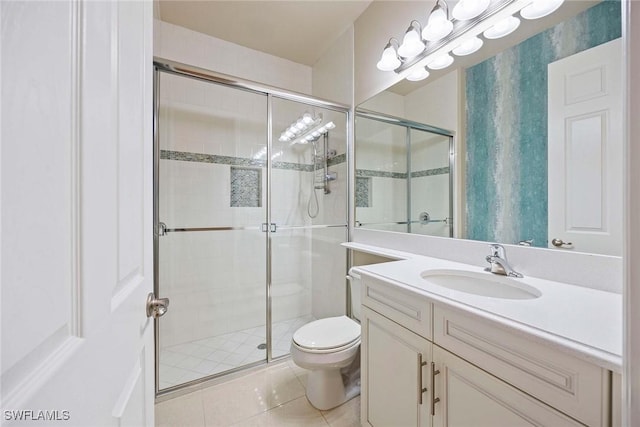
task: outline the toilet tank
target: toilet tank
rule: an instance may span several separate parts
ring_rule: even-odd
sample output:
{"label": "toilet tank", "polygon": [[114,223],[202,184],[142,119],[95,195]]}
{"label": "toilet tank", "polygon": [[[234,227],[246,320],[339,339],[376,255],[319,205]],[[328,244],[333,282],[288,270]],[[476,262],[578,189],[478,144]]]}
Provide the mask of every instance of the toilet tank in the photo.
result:
{"label": "toilet tank", "polygon": [[356,267],[354,267],[349,270],[348,277],[347,275],[350,285],[351,303],[352,317],[360,322],[361,308],[361,277],[359,269]]}

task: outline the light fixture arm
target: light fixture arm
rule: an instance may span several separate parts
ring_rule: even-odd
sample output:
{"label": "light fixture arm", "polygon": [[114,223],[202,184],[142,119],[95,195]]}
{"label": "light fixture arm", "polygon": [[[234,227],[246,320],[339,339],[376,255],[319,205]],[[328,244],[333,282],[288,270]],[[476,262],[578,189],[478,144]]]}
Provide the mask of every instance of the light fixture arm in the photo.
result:
{"label": "light fixture arm", "polygon": [[[416,29],[419,35],[422,33],[422,26],[419,21],[415,20],[412,20],[405,33],[410,31],[414,29]],[[442,0],[437,0],[440,1]]]}
{"label": "light fixture arm", "polygon": [[389,47],[393,47],[396,51],[396,53],[399,47],[400,47],[400,43],[399,42],[396,38],[392,37],[392,39],[391,37],[383,50],[389,48]]}

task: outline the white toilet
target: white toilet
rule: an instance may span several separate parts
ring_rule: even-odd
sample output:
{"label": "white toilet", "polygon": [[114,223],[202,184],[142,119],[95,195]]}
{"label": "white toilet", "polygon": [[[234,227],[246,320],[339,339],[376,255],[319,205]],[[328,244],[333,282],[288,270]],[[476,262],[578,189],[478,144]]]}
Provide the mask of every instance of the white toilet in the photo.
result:
{"label": "white toilet", "polygon": [[[291,353],[292,359],[296,365],[311,371],[307,378],[306,394],[309,401],[316,409],[325,410],[338,406],[356,396],[360,394],[360,374],[359,353],[361,332],[359,323],[346,316],[339,316],[316,320],[301,327],[294,333],[291,345]],[[352,269],[349,273],[351,285],[351,296],[353,316],[358,320],[360,315],[360,276]]]}

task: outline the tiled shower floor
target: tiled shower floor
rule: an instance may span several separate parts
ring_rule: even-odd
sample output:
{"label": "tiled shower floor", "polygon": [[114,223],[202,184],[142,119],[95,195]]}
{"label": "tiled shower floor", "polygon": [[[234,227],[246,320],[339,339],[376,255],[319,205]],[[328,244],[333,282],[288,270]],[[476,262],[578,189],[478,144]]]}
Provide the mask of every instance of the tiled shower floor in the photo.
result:
{"label": "tiled shower floor", "polygon": [[[266,359],[266,349],[258,349],[259,345],[266,342],[265,326],[239,331],[172,346],[160,348],[159,388],[163,389],[225,371],[254,362]],[[272,329],[273,351],[274,357],[288,354],[293,333],[301,326],[315,319],[311,315],[274,323]]]}

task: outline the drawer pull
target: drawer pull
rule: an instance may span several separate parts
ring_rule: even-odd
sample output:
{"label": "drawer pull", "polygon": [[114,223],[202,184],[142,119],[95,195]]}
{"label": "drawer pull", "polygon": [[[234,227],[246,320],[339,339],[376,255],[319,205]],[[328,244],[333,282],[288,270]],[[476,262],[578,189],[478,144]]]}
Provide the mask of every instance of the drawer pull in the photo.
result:
{"label": "drawer pull", "polygon": [[418,353],[418,363],[417,367],[418,381],[418,402],[421,406],[423,403],[423,393],[427,391],[426,387],[423,388],[422,377],[422,368],[428,363],[423,361],[423,357],[421,353]]}
{"label": "drawer pull", "polygon": [[439,372],[441,371],[435,369],[435,364],[433,361],[431,364],[432,371],[431,376],[432,404],[431,405],[431,415],[435,417],[435,404],[441,401],[439,397],[435,397],[435,376],[441,373]]}

